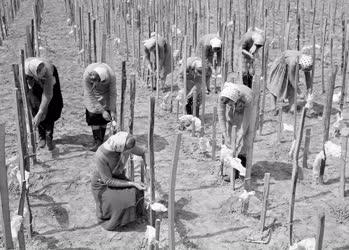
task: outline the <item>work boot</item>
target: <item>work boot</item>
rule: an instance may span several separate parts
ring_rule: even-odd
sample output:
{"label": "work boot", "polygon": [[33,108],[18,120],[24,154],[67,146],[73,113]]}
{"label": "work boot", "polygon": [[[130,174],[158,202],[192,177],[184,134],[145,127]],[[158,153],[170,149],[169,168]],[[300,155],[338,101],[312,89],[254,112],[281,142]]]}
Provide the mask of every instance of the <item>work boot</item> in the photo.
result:
{"label": "work boot", "polygon": [[[94,145],[88,149],[91,151],[96,152],[100,145],[102,145],[103,141],[101,138],[101,128],[97,129],[93,129],[92,131],[94,140]],[[104,135],[103,136],[104,138]]]}
{"label": "work boot", "polygon": [[39,139],[38,146],[40,148],[44,148],[46,145],[46,134],[45,129],[41,126],[43,125],[39,125],[38,128]]}
{"label": "work boot", "polygon": [[105,134],[106,130],[106,127],[100,127],[100,139],[103,144],[104,141]]}
{"label": "work boot", "polygon": [[53,150],[55,146],[54,147],[53,140],[53,125],[51,126],[46,131],[46,142],[48,150],[51,151]]}

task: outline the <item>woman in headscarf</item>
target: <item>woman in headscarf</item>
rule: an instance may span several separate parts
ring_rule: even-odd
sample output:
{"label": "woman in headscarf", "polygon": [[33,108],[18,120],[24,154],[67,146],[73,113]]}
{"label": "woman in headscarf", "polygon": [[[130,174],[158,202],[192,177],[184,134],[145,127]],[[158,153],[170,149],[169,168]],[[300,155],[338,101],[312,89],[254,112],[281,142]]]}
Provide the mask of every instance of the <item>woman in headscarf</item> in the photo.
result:
{"label": "woman in headscarf", "polygon": [[242,37],[240,42],[241,46],[241,70],[242,80],[243,84],[251,88],[254,74],[255,74],[254,63],[255,58],[258,53],[259,49],[264,46],[265,40],[262,30],[256,28],[254,29],[250,28]]}
{"label": "woman in headscarf", "polygon": [[63,100],[61,92],[59,78],[57,70],[55,66],[44,59],[34,57],[30,57],[25,60],[25,73],[28,86],[28,94],[33,116],[33,126],[38,127],[39,139],[38,147],[44,148],[46,144],[49,150],[53,150],[54,146],[53,141],[54,123],[60,118],[63,106]]}
{"label": "woman in headscarf", "polygon": [[276,104],[277,100],[283,101],[284,99],[288,99],[289,103],[290,111],[293,112],[295,111],[294,102],[294,91],[298,91],[295,88],[295,81],[297,64],[299,64],[299,69],[304,71],[308,95],[312,95],[312,83],[310,71],[312,70],[313,65],[313,61],[311,56],[303,54],[299,51],[295,50],[286,50],[282,55],[275,60],[271,68],[269,79],[269,83],[270,85],[269,90],[272,95],[274,107],[276,111]]}
{"label": "woman in headscarf", "polygon": [[144,59],[151,74],[156,74],[157,69],[156,58],[156,42],[157,40],[159,56],[158,57],[159,63],[158,61],[159,67],[159,77],[163,85],[165,83],[167,75],[172,72],[171,66],[172,58],[171,53],[171,49],[170,44],[167,43],[166,39],[159,35],[153,32],[150,38],[144,41],[144,52],[145,54]]}
{"label": "woman in headscarf", "polygon": [[[192,114],[195,112],[191,109],[193,108],[194,90],[197,94],[196,113],[195,115],[198,116],[202,98],[202,92],[201,88],[202,84],[202,62],[201,58],[197,57],[188,57],[187,60],[186,70],[187,84],[187,94],[186,101],[187,99],[186,110],[187,114]],[[180,88],[184,93],[184,78],[183,74],[184,70],[184,65],[183,63],[179,74],[180,80]],[[211,66],[206,65],[206,85],[210,80],[212,73]]]}
{"label": "woman in headscarf", "polygon": [[[238,158],[241,159],[241,164],[246,168],[247,139],[249,128],[249,119],[251,111],[252,94],[252,90],[248,87],[242,84],[235,84],[230,82],[226,82],[219,96],[218,105],[218,115],[220,127],[223,133],[223,144],[230,148],[232,128],[235,124],[236,126],[238,136],[237,139],[237,144],[236,148],[238,153]],[[236,176],[238,179],[238,172]]]}
{"label": "woman in headscarf", "polygon": [[88,65],[83,75],[84,99],[84,103],[86,110],[86,121],[89,127],[91,125],[94,141],[94,145],[89,149],[95,152],[103,142],[107,123],[113,120],[116,121],[116,99],[117,95],[116,86],[116,77],[111,67],[104,63],[93,63]]}
{"label": "woman in headscarf", "polygon": [[[221,63],[222,57],[222,40],[217,34],[211,33],[213,34],[207,34],[203,36],[199,39],[198,44],[196,49],[196,53],[198,57],[201,57],[203,48],[204,48],[205,54],[204,53],[205,59],[209,65],[212,69],[213,74],[220,72]],[[210,91],[209,88],[208,91]]]}
{"label": "woman in headscarf", "polygon": [[133,182],[126,178],[125,173],[126,164],[131,154],[142,156],[145,164],[145,150],[137,146],[135,138],[130,134],[126,132],[118,132],[101,145],[95,153],[95,163],[96,169],[93,174],[91,183],[92,187],[92,191],[96,204],[96,213],[98,221],[104,229],[112,231],[126,225],[131,222],[135,221],[137,217],[142,215],[143,209],[141,199],[143,199],[142,193],[146,188],[144,184],[139,182]]}

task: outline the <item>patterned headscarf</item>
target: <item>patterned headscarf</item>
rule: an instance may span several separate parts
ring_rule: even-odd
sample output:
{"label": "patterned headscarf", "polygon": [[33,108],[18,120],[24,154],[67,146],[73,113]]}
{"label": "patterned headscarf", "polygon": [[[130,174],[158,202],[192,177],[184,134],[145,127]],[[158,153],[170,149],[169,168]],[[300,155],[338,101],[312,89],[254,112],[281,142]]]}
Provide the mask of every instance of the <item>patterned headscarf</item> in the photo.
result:
{"label": "patterned headscarf", "polygon": [[302,54],[299,59],[299,65],[300,65],[302,70],[305,71],[310,71],[312,69],[313,65],[313,61],[312,57],[308,55]]}
{"label": "patterned headscarf", "polygon": [[106,150],[110,151],[119,152],[123,152],[125,148],[125,146],[129,133],[127,132],[122,131],[117,133],[116,134],[111,136],[103,145]]}
{"label": "patterned headscarf", "polygon": [[222,90],[220,95],[223,97],[225,97],[231,99],[232,101],[236,102],[241,99],[243,99],[246,105],[250,104],[252,101],[252,90],[248,87],[242,84],[235,84],[230,82],[226,82],[224,85],[223,90]]}

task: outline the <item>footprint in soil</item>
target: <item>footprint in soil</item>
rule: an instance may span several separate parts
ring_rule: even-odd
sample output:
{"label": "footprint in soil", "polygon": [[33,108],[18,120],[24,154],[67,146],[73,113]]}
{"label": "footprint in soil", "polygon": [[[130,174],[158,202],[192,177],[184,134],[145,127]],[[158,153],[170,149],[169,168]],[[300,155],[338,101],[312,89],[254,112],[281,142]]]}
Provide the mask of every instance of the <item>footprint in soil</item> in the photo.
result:
{"label": "footprint in soil", "polygon": [[59,204],[55,202],[53,198],[50,196],[46,194],[39,194],[41,195],[36,195],[35,197],[42,201],[49,202],[51,206],[48,209],[48,210],[52,216],[54,216],[59,224],[62,228],[68,228],[69,226],[69,216],[68,211]]}

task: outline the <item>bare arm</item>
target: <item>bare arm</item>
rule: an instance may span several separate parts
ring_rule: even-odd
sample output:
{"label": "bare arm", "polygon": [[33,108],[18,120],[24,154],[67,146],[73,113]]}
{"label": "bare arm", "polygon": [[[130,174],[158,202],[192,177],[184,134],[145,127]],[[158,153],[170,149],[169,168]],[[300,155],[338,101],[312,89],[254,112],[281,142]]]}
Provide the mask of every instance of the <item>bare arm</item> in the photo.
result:
{"label": "bare arm", "polygon": [[220,127],[223,134],[225,138],[225,142],[226,140],[227,134],[226,121],[227,123],[226,116],[226,106],[219,98],[218,107],[218,118]]}
{"label": "bare arm", "polygon": [[[46,116],[48,107],[51,100],[53,96],[53,87],[55,79],[54,80],[53,76],[49,76],[49,77],[45,79],[43,86],[43,90],[42,97],[40,105],[39,110],[40,115],[42,115]],[[42,121],[44,118],[45,117],[42,117]]]}
{"label": "bare arm", "polygon": [[254,57],[251,53],[244,49],[242,49],[242,54],[247,56],[251,58],[249,59],[254,59]]}

